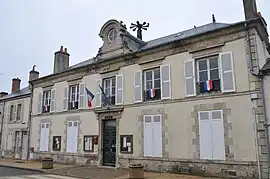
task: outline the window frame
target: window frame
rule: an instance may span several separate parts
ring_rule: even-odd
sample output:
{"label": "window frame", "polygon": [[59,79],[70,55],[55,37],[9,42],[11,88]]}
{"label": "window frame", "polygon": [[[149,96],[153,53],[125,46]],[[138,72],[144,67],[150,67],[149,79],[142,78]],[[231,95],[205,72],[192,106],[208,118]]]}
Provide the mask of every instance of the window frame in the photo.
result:
{"label": "window frame", "polygon": [[[108,105],[111,106],[115,106],[116,104],[116,89],[117,91],[116,86],[116,76],[110,76],[112,77],[103,78],[102,81],[102,87],[106,96],[106,97],[108,101]],[[109,81],[109,89],[110,94],[108,95],[107,96],[106,90],[107,88],[105,83],[107,82],[105,81]],[[114,80],[114,95],[113,92],[113,78]],[[112,104],[112,97],[114,97],[114,104]],[[103,95],[102,92],[101,95]]]}
{"label": "window frame", "polygon": [[[51,102],[51,90],[45,90],[47,91],[43,91],[42,107],[42,113],[49,113],[50,112]],[[48,105],[48,111],[45,111],[44,108],[45,105]]]}
{"label": "window frame", "polygon": [[[113,28],[109,30],[107,37],[108,41],[111,43],[115,42],[116,38],[118,34],[117,30],[114,28]],[[114,39],[111,39],[112,38]]]}
{"label": "window frame", "polygon": [[[53,136],[52,146],[52,150],[55,151],[61,151],[61,145],[62,141],[61,136]],[[56,144],[54,142],[57,137],[59,140],[59,148],[58,150],[55,146]]]}
{"label": "window frame", "polygon": [[[127,154],[133,154],[133,135],[120,135],[120,153]],[[126,143],[128,143],[128,140],[131,145],[130,148],[130,151],[124,151],[123,148],[124,148],[123,145],[123,139],[126,138]],[[127,147],[129,146],[125,147],[125,148],[129,148]]]}
{"label": "window frame", "polygon": [[[73,84],[75,85],[70,85],[68,88],[68,110],[78,110],[79,108],[79,96],[80,98],[79,84]],[[72,99],[73,97],[74,94],[75,101],[74,102],[75,106],[73,109],[71,104],[73,101]],[[73,94],[72,89],[75,88],[75,90]]]}
{"label": "window frame", "polygon": [[[22,113],[22,104],[19,103],[19,104],[17,104],[17,111],[16,111],[16,121],[20,121],[21,120],[21,113]],[[19,107],[20,106],[20,108]],[[20,109],[20,110],[19,110]]]}
{"label": "window frame", "polygon": [[[142,71],[143,81],[142,87],[143,95],[142,94],[143,100],[144,102],[153,101],[161,100],[162,85],[161,76],[162,75],[161,72],[161,67],[159,66],[157,67],[146,69]],[[158,99],[146,99],[146,91],[148,90],[147,87],[147,81],[151,81],[146,79],[147,77],[146,73],[148,72],[151,72],[152,78],[151,80],[152,84],[152,88],[151,88],[152,90],[154,86],[154,89],[159,89],[160,91],[160,97],[159,95]],[[159,88],[155,88],[155,80],[159,80]],[[159,78],[155,79],[155,71],[159,71]]]}
{"label": "window frame", "polygon": [[10,107],[9,116],[9,122],[12,122],[14,119],[14,115],[15,105],[12,104]]}
{"label": "window frame", "polygon": [[[83,151],[86,152],[92,152],[90,153],[94,152],[94,149],[95,141],[94,141],[96,136],[94,135],[84,135],[83,138]],[[92,142],[89,150],[86,150],[86,141],[84,141],[88,138],[91,138]]]}

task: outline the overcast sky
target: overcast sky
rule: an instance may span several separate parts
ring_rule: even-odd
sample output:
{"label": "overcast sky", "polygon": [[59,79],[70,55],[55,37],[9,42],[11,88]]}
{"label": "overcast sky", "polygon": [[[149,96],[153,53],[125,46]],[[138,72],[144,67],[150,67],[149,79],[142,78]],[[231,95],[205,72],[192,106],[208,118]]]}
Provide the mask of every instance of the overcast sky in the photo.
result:
{"label": "overcast sky", "polygon": [[[28,85],[28,74],[34,63],[41,76],[51,74],[53,70],[53,55],[55,51],[59,50],[61,45],[68,48],[70,55],[70,65],[72,65],[90,58],[96,55],[102,42],[98,34],[102,25],[107,21],[111,19],[122,20],[129,27],[131,22],[142,21],[150,22],[150,28],[142,34],[145,41],[150,40],[191,28],[211,22],[211,13],[215,14],[217,22],[231,23],[244,20],[244,14],[242,0],[191,0],[187,1],[181,0],[134,0],[132,1],[124,0],[47,0],[43,1],[39,0],[0,0],[0,87],[0,91],[5,91],[10,93],[11,87],[11,79],[16,76],[22,80],[21,88]],[[270,0],[257,0],[257,7],[264,17],[270,26]],[[270,28],[267,29],[270,33]],[[131,33],[136,34],[132,31]]]}

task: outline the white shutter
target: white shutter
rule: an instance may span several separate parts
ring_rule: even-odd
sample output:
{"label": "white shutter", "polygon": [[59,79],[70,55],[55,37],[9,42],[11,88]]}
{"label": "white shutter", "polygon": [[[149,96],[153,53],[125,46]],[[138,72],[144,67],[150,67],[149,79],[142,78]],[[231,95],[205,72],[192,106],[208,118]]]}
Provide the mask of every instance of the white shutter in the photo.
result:
{"label": "white shutter", "polygon": [[152,141],[152,145],[154,150],[153,153],[153,157],[162,157],[162,124],[161,115],[155,115],[154,117],[153,115],[154,121],[152,122],[153,130],[152,137],[153,137]]}
{"label": "white shutter", "polygon": [[42,112],[42,93],[41,91],[38,95],[38,101],[37,106],[38,104],[37,109],[37,114],[41,114]]}
{"label": "white shutter", "polygon": [[171,78],[170,69],[170,65],[163,65],[160,67],[161,75],[161,99],[170,99],[171,97]]}
{"label": "white shutter", "polygon": [[212,139],[211,130],[211,123],[210,119],[209,112],[199,112],[199,127],[200,145],[200,159],[212,159],[212,144],[211,137]]}
{"label": "white shutter", "polygon": [[52,89],[51,92],[51,101],[50,108],[50,112],[55,112],[56,108],[55,95],[55,89]]}
{"label": "white shutter", "polygon": [[7,105],[7,122],[11,121],[10,120],[10,111],[11,105]]}
{"label": "white shutter", "polygon": [[44,133],[45,123],[41,123],[40,134],[40,139],[39,143],[40,147],[40,151],[44,151]]}
{"label": "white shutter", "polygon": [[232,52],[225,52],[227,53],[223,53],[219,54],[220,65],[221,73],[220,71],[221,83],[221,88],[223,93],[227,92],[231,92],[235,91],[235,84],[234,73],[233,60],[233,56]]}
{"label": "white shutter", "polygon": [[16,121],[17,119],[17,106],[19,106],[14,104],[13,107],[14,105],[13,110],[13,121]]}
{"label": "white shutter", "polygon": [[85,108],[85,84],[84,83],[80,83],[79,86],[79,109],[81,109]]}
{"label": "white shutter", "polygon": [[77,144],[78,138],[77,140],[78,130],[78,121],[70,121],[68,122],[67,133],[67,147],[66,149],[68,153],[76,153],[77,151]]}
{"label": "white shutter", "polygon": [[64,89],[64,93],[63,106],[63,110],[66,111],[68,110],[68,95],[69,87],[65,87]]}
{"label": "white shutter", "polygon": [[123,75],[121,74],[117,75],[116,76],[116,98],[115,96],[116,100],[116,105],[122,105],[123,103],[123,88],[124,84],[123,83]]}
{"label": "white shutter", "polygon": [[152,138],[152,116],[144,116],[144,156],[146,156],[151,157],[153,153],[152,151],[153,151],[152,140],[153,136]]}
{"label": "white shutter", "polygon": [[134,75],[134,103],[142,102],[142,75],[141,71],[137,71],[139,72],[135,72]]}
{"label": "white shutter", "polygon": [[22,101],[21,105],[21,109],[20,120],[23,121],[24,121],[24,103]]}
{"label": "white shutter", "polygon": [[211,114],[211,122],[212,140],[212,148],[213,150],[212,155],[212,159],[215,160],[225,160],[225,149],[224,132],[224,127],[222,117],[222,111],[212,111]]}
{"label": "white shutter", "polygon": [[10,131],[8,133],[7,145],[7,149],[10,150],[12,149],[12,143],[13,133],[14,132]]}
{"label": "white shutter", "polygon": [[50,128],[49,123],[47,123],[45,124],[44,133],[44,151],[48,151],[49,145],[49,126]]}
{"label": "white shutter", "polygon": [[96,107],[101,107],[101,98],[102,94],[101,96],[101,91],[99,86],[101,85],[101,79],[97,79],[99,80],[96,80],[96,92],[95,99]]}
{"label": "white shutter", "polygon": [[184,70],[185,86],[185,95],[186,97],[195,96],[196,94],[196,90],[195,73],[195,64],[194,59],[190,59],[192,60],[188,60],[184,61]]}

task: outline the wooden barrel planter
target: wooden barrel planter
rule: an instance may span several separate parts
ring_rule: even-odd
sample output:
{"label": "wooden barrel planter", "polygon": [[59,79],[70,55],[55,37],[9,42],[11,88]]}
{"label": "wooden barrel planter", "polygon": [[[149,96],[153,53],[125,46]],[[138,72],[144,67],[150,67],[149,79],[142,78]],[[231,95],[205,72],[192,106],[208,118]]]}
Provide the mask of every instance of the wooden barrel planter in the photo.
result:
{"label": "wooden barrel planter", "polygon": [[42,159],[42,169],[53,169],[53,159],[49,157],[46,157]]}
{"label": "wooden barrel planter", "polygon": [[144,166],[141,164],[130,164],[129,167],[129,178],[132,179],[144,179]]}

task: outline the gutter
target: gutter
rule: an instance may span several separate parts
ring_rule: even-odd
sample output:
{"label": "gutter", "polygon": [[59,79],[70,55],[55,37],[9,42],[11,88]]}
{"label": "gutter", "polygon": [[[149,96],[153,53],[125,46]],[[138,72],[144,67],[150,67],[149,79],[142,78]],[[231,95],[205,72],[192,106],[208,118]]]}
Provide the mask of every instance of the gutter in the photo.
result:
{"label": "gutter", "polygon": [[3,132],[4,120],[4,116],[5,112],[4,114],[5,108],[5,100],[3,103],[3,110],[1,116],[1,131],[0,140],[0,144],[1,158],[5,157],[3,155],[4,148],[2,152],[1,148],[2,150],[2,143],[3,139],[2,141]]}
{"label": "gutter", "polygon": [[[251,51],[250,36],[248,30],[248,25],[249,24],[245,23],[246,33],[248,45],[248,53],[250,65],[250,73],[255,76],[259,78],[260,80],[260,87],[261,97],[263,105],[264,119],[264,125],[266,136],[267,155],[268,161],[268,174],[269,176],[270,160],[270,153],[269,136],[269,131],[268,129],[269,125],[267,119],[266,109],[265,102],[264,86],[264,82],[263,80],[264,74],[260,73],[258,73],[254,72],[254,67],[253,67]],[[258,165],[260,165],[260,162],[258,158]],[[260,166],[257,167],[260,168]],[[258,147],[257,145],[256,147]]]}
{"label": "gutter", "polygon": [[28,138],[27,136],[28,144],[27,157],[27,161],[29,160],[30,154],[30,150],[31,134],[32,132],[31,127],[32,113],[32,109],[33,89],[34,89],[33,86],[32,82],[30,80],[29,83],[31,91],[30,97],[29,108],[29,114],[27,127],[28,129]]}

